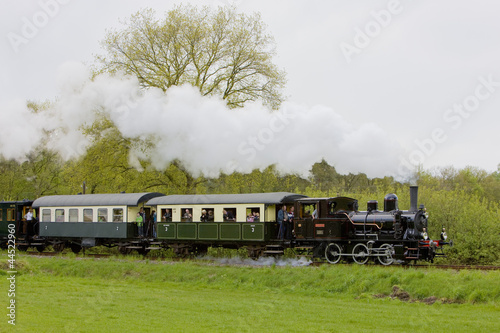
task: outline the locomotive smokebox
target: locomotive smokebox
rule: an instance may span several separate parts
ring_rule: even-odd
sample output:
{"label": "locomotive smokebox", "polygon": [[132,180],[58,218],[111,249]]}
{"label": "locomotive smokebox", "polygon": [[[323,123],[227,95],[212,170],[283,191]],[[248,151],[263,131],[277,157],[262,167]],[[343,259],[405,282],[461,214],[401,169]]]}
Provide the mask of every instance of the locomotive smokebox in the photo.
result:
{"label": "locomotive smokebox", "polygon": [[398,198],[396,194],[390,193],[391,194],[387,194],[384,198],[384,212],[389,212],[394,210],[398,210]]}
{"label": "locomotive smokebox", "polygon": [[418,199],[418,186],[410,186],[410,210],[411,212],[415,212],[417,211]]}

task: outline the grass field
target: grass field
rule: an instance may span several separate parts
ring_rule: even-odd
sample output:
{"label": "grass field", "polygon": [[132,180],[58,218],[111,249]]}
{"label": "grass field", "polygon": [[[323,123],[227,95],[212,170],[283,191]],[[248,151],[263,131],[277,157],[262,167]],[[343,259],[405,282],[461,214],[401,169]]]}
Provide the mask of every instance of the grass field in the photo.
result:
{"label": "grass field", "polygon": [[[203,262],[168,262],[144,261],[134,257],[98,259],[84,259],[72,257],[29,257],[18,255],[16,283],[16,329],[7,323],[8,289],[6,257],[5,253],[0,257],[2,301],[5,314],[0,326],[0,331],[39,332],[344,332],[427,332],[432,331],[465,332],[500,332],[500,272],[425,270],[405,269],[401,267],[346,266],[296,267],[271,265],[262,267],[232,266]],[[401,299],[389,297],[394,291],[394,285],[398,291]]]}

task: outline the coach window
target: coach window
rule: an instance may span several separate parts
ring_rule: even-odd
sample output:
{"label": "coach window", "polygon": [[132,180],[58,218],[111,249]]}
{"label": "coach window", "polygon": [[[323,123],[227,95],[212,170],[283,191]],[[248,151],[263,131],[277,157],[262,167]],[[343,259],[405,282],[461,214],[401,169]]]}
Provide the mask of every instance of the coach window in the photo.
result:
{"label": "coach window", "polygon": [[51,210],[49,209],[43,209],[42,212],[42,222],[51,222]]}
{"label": "coach window", "polygon": [[58,222],[64,222],[64,209],[56,209],[55,212],[55,221]]}
{"label": "coach window", "polygon": [[108,209],[106,208],[98,208],[98,221],[101,222],[107,222],[108,220]]}
{"label": "coach window", "polygon": [[192,217],[193,210],[189,208],[182,208],[181,213],[182,214],[181,218],[181,222],[192,222],[193,220],[193,215]]}
{"label": "coach window", "polygon": [[71,222],[78,222],[78,209],[74,208],[70,209],[69,208],[68,217],[68,221]]}
{"label": "coach window", "polygon": [[121,208],[114,208],[113,211],[113,222],[123,222],[123,209]]}
{"label": "coach window", "polygon": [[83,221],[86,222],[93,222],[93,209],[84,209],[83,212]]}
{"label": "coach window", "polygon": [[161,221],[166,222],[172,222],[172,210],[171,208],[167,208],[165,209],[161,209]]}
{"label": "coach window", "polygon": [[207,213],[208,217],[208,222],[214,222],[214,209],[212,208],[206,208]]}
{"label": "coach window", "polygon": [[[209,222],[214,222],[214,210],[213,208],[209,208],[205,207],[206,208],[202,208],[201,212],[205,211],[206,213],[206,221]],[[201,221],[201,216],[200,219]]]}
{"label": "coach window", "polygon": [[251,207],[247,208],[246,209],[246,221],[249,222],[259,222],[260,220],[260,209],[259,207],[249,208]]}
{"label": "coach window", "polygon": [[236,208],[224,208],[223,211],[223,216],[224,222],[232,222],[236,221]]}

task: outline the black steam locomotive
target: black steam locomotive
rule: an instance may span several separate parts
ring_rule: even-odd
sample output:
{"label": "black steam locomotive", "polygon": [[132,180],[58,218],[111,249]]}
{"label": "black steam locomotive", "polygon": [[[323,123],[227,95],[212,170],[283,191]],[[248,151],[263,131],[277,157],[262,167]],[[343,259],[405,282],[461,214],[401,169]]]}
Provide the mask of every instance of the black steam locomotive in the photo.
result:
{"label": "black steam locomotive", "polygon": [[[297,200],[296,206],[299,216],[295,220],[296,244],[301,247],[308,246],[314,250],[314,257],[322,257],[332,264],[338,263],[342,259],[351,260],[359,264],[366,264],[370,258],[384,265],[390,265],[395,261],[403,263],[420,260],[427,260],[432,262],[435,256],[444,256],[443,245],[451,244],[443,240],[429,240],[427,233],[428,215],[423,204],[417,209],[418,187],[412,186],[410,190],[411,207],[406,211],[399,210],[398,203],[398,197],[392,193],[385,196],[383,211],[378,210],[378,201],[369,201],[366,211],[358,211],[358,201],[351,198],[343,197],[316,199],[309,198]],[[314,208],[317,216],[309,214]]]}

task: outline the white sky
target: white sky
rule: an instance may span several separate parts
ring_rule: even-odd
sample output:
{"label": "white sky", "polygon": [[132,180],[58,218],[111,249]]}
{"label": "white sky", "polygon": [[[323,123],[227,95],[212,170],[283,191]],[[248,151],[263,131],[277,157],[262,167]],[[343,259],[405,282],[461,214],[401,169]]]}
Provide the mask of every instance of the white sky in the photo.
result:
{"label": "white sky", "polygon": [[[233,4],[242,12],[260,12],[277,44],[276,65],[286,70],[288,81],[286,91],[288,101],[311,108],[321,106],[329,108],[355,127],[367,123],[374,123],[405,151],[398,157],[404,164],[422,162],[425,169],[450,165],[460,168],[470,165],[493,171],[497,170],[500,158],[497,146],[500,142],[500,1],[443,0],[439,1],[367,1],[277,1],[213,0],[209,1],[183,1],[195,4],[216,5]],[[59,67],[70,60],[92,64],[94,55],[100,53],[99,41],[103,39],[106,29],[120,26],[118,21],[145,7],[152,7],[160,14],[181,1],[127,0],[50,0],[28,1],[0,0],[1,7],[0,16],[0,61],[3,69],[0,73],[0,106],[20,99],[41,101],[58,97],[57,76]],[[368,151],[379,151],[381,160],[392,154],[378,145],[367,137],[359,138]],[[369,172],[370,163],[358,150],[355,155],[336,156],[340,159],[359,159],[363,165],[352,172]],[[325,142],[311,140],[310,144],[329,146]],[[340,160],[329,160],[331,164],[342,166]],[[24,40],[15,46],[13,36]],[[39,24],[35,31],[28,27],[33,24]]]}

